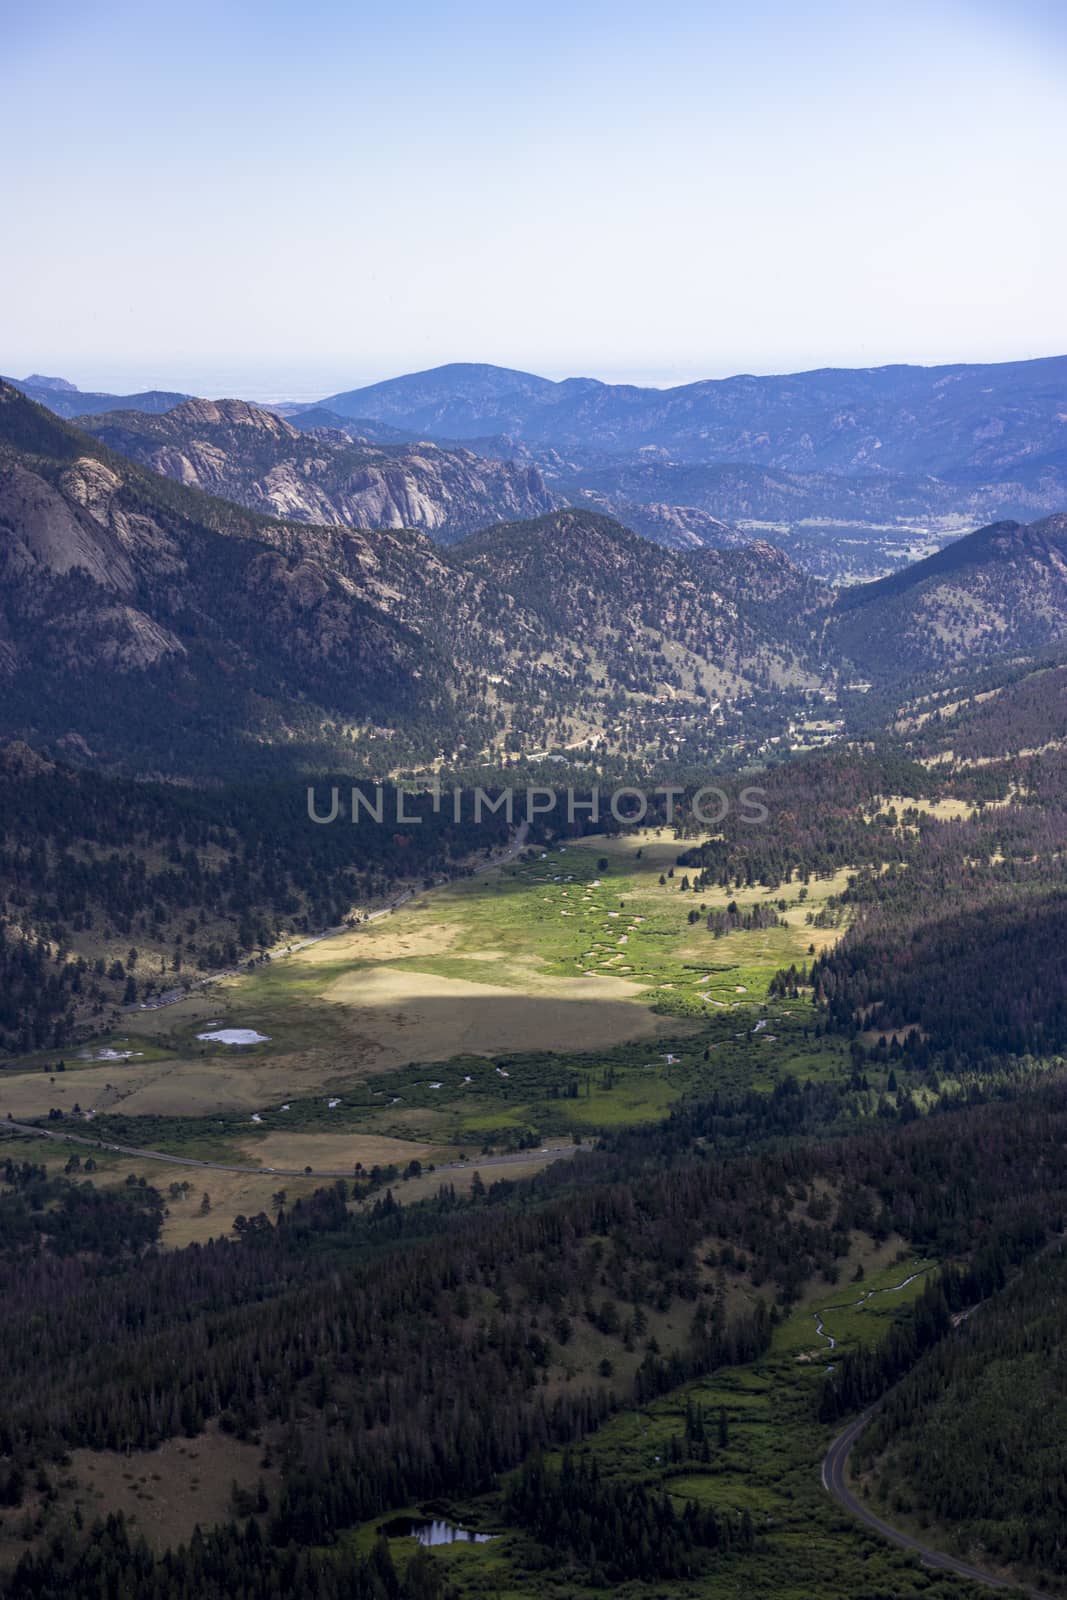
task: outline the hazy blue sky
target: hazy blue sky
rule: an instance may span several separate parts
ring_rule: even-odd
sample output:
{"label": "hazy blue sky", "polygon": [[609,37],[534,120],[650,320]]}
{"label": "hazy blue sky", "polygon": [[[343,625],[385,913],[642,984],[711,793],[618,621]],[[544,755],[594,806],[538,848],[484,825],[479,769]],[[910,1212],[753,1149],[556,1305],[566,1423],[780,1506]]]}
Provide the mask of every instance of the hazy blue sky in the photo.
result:
{"label": "hazy blue sky", "polygon": [[0,289],[0,372],[58,372],[85,387],[170,386],[207,392],[307,396],[450,360],[486,360],[544,372],[656,381],[838,364],[1009,358],[1067,352],[1067,5],[995,0],[743,0],[736,4],[573,0],[521,4],[191,0],[168,4],[15,0],[4,26]]}

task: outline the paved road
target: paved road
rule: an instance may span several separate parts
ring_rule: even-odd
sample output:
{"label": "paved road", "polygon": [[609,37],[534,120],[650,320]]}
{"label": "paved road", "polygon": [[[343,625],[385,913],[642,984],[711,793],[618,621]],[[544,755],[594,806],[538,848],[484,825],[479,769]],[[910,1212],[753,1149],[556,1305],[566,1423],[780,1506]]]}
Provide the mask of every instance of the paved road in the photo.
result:
{"label": "paved road", "polygon": [[877,1516],[852,1492],[847,1480],[847,1466],[850,1453],[857,1439],[878,1408],[878,1403],[852,1421],[833,1442],[822,1463],[822,1485],[841,1506],[874,1532],[902,1549],[918,1555],[924,1564],[932,1568],[948,1571],[991,1588],[1025,1593],[1033,1600],[1054,1600],[1051,1596],[1021,1583],[1013,1582],[981,1569],[961,1559],[923,1545],[920,1541],[893,1527]]}
{"label": "paved road", "polygon": [[[131,1147],[57,1128],[20,1123],[9,1118],[0,1121],[0,1133],[5,1129],[38,1137],[62,1141],[167,1164],[257,1176],[271,1175],[293,1177],[353,1178],[353,1169],[349,1167],[342,1170],[315,1168],[288,1169],[283,1167],[241,1165],[210,1161],[137,1147]],[[433,1174],[470,1171],[493,1167],[525,1164],[545,1153],[553,1161],[574,1156],[580,1147],[571,1144],[493,1155],[485,1155],[459,1162],[435,1163]]]}

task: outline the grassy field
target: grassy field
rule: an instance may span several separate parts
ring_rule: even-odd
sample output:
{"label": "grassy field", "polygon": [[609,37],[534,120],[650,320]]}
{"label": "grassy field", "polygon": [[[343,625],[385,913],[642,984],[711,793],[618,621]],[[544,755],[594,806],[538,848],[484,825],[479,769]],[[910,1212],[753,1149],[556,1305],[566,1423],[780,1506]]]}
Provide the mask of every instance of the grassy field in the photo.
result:
{"label": "grassy field", "polygon": [[[812,919],[845,885],[847,874],[777,891],[685,890],[678,856],[689,844],[665,830],[526,852],[524,858],[498,870],[425,893],[368,927],[326,940],[160,1010],[129,1013],[120,1036],[99,1041],[123,1059],[95,1060],[44,1053],[0,1072],[0,1114],[21,1119],[90,1110],[107,1121],[108,1138],[189,1154],[238,1149],[263,1165],[327,1167],[331,1138],[344,1134],[354,1163],[360,1139],[400,1140],[444,1158],[459,1150],[506,1149],[663,1116],[684,1095],[717,1087],[771,1087],[787,1072],[810,1078],[839,1069],[841,1047],[811,1039],[811,1007],[804,1001],[767,1002],[770,976],[840,937],[838,927],[812,927]],[[743,910],[770,903],[782,925],[715,938],[706,926],[706,914],[732,900]],[[214,1025],[253,1028],[267,1039],[250,1047],[225,1047],[196,1037]]]}
{"label": "grassy field", "polygon": [[[123,1512],[134,1536],[141,1535],[157,1552],[189,1540],[197,1526],[206,1528],[233,1515],[232,1490],[234,1484],[254,1499],[261,1485],[270,1500],[276,1499],[281,1474],[262,1444],[245,1443],[211,1425],[197,1439],[173,1438],[151,1451],[116,1452],[75,1449],[53,1473],[55,1505],[63,1519],[81,1516],[86,1526],[110,1512]],[[0,1514],[0,1572],[12,1569],[27,1549],[26,1526],[40,1512],[40,1493],[32,1491],[19,1511]]]}

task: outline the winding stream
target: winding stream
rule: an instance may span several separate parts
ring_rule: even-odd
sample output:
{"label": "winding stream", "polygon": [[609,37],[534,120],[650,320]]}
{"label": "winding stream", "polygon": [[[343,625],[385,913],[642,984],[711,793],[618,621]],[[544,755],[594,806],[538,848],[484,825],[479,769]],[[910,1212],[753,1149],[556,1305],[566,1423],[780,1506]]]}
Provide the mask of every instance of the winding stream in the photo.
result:
{"label": "winding stream", "polygon": [[[879,1289],[871,1289],[862,1294],[858,1300],[825,1307],[826,1314],[836,1310],[846,1310],[864,1306],[876,1295],[900,1292],[925,1274],[926,1268],[912,1273],[899,1284]],[[834,1337],[826,1331],[823,1319],[824,1312],[815,1311],[813,1315],[818,1336],[825,1340],[830,1352],[836,1351],[837,1343]],[[826,1367],[826,1371],[832,1371],[835,1364],[831,1363]]]}

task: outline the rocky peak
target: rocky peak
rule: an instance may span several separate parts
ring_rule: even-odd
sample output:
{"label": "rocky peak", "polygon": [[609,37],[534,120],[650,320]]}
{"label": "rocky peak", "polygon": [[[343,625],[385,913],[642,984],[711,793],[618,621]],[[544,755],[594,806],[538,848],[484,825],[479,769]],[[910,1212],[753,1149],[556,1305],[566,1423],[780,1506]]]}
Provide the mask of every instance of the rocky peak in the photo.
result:
{"label": "rocky peak", "polygon": [[75,394],[79,392],[77,386],[63,378],[43,375],[34,373],[21,381],[27,385],[47,389],[62,393]]}
{"label": "rocky peak", "polygon": [[257,430],[281,440],[296,441],[300,436],[286,421],[275,413],[252,403],[236,399],[213,400],[194,398],[182,403],[166,414],[167,419],[180,428],[194,426],[231,427],[244,427]]}
{"label": "rocky peak", "polygon": [[55,771],[55,766],[35,751],[21,739],[13,739],[0,745],[0,770],[9,776],[26,777],[34,777],[48,774]]}

